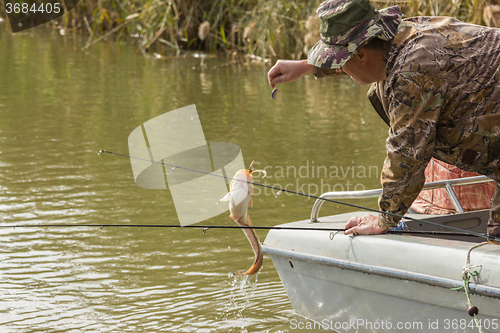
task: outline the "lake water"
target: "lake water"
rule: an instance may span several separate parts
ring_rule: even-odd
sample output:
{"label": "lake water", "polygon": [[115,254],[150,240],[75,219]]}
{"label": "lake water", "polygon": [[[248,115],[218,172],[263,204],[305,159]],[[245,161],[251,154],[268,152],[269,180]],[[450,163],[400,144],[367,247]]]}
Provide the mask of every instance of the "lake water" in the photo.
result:
{"label": "lake water", "polygon": [[[212,142],[230,142],[240,146],[246,166],[253,160],[268,171],[269,177],[259,181],[314,195],[327,191],[378,188],[380,171],[385,154],[386,126],[371,108],[365,96],[367,87],[358,86],[348,78],[315,80],[312,76],[280,87],[277,98],[273,102],[266,74],[272,64],[238,64],[224,56],[204,59],[204,65],[194,54],[159,58],[137,52],[133,46],[103,41],[82,52],[87,36],[63,35],[38,27],[12,36],[3,22],[0,27],[0,220],[2,226],[55,224],[76,226],[84,224],[179,224],[170,190],[146,190],[135,185],[129,158],[97,154],[100,149],[128,154],[128,135],[134,128],[159,115],[192,104],[196,105],[206,140]],[[247,279],[231,276],[229,272],[248,268],[253,261],[253,252],[241,230],[210,229],[204,234],[201,229],[126,227],[52,227],[0,228],[0,327],[3,332],[303,332],[292,323],[307,322],[294,312],[270,258],[266,256],[260,273]],[[254,207],[250,213],[255,226],[272,226],[309,217],[314,200],[284,193],[276,199],[274,191],[264,190],[254,196]],[[203,224],[234,225],[227,212],[209,220]],[[349,207],[325,203],[322,215],[347,212]],[[258,230],[259,240],[264,241],[267,231]],[[376,201],[362,202],[375,209]]]}

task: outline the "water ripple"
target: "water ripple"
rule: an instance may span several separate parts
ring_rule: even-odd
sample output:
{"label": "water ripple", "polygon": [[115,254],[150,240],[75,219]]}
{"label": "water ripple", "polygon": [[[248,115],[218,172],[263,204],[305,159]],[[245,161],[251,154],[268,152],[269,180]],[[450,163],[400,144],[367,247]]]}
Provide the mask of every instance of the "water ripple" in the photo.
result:
{"label": "water ripple", "polygon": [[[4,64],[0,84],[0,264],[0,326],[2,332],[270,332],[287,332],[290,319],[296,318],[280,280],[269,258],[265,255],[263,267],[257,278],[232,277],[229,273],[250,267],[254,259],[253,251],[240,230],[209,230],[140,228],[95,228],[75,227],[84,224],[178,224],[171,192],[142,189],[135,184],[128,158],[96,155],[101,148],[126,154],[128,135],[139,125],[168,111],[196,103],[206,140],[238,143],[248,162],[253,159],[270,168],[270,179],[299,186],[297,177],[282,178],[275,174],[279,166],[303,166],[314,161],[318,165],[344,164],[379,165],[385,156],[384,135],[377,115],[360,114],[364,107],[371,108],[364,100],[366,89],[356,87],[344,80],[332,84],[306,79],[285,89],[277,100],[270,100],[265,67],[225,67],[221,70],[192,68],[192,59],[176,58],[158,61],[119,44],[102,42],[81,53],[81,48],[85,42],[79,34],[63,36],[37,29],[28,35],[14,35],[0,29],[0,63]],[[255,196],[255,208],[251,212],[255,225],[273,225],[307,216],[313,202],[293,197]],[[207,221],[215,224],[234,225],[227,213]],[[357,180],[367,186],[379,186],[378,175],[370,179]],[[70,228],[44,228],[49,223],[75,226]],[[30,228],[3,228],[15,225],[38,225]],[[266,232],[256,231],[262,241]],[[305,178],[304,184],[320,180]],[[343,117],[334,117],[336,107]],[[341,94],[331,94],[333,87]],[[358,133],[354,139],[348,133]],[[331,183],[338,179],[323,179]]]}

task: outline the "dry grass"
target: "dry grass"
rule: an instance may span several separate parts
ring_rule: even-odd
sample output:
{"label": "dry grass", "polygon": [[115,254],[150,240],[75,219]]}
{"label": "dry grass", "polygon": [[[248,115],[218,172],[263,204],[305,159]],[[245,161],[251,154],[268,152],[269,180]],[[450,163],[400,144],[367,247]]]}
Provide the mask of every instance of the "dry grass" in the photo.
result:
{"label": "dry grass", "polygon": [[[212,1],[196,0],[81,0],[78,5],[61,20],[55,24],[74,31],[85,31],[91,34],[93,43],[108,34],[118,40],[132,41],[139,50],[155,52],[160,54],[177,53],[183,50],[201,51],[210,53],[225,52],[232,54],[245,54],[260,58],[281,58],[298,59],[307,57],[307,50],[315,44],[319,37],[319,21],[314,12],[321,1],[267,0],[216,0]],[[452,16],[464,21],[479,24],[496,25],[500,20],[500,7],[496,10],[492,0],[411,0],[407,1],[371,0],[377,8],[399,5],[405,17],[425,15],[432,16],[442,15]]]}

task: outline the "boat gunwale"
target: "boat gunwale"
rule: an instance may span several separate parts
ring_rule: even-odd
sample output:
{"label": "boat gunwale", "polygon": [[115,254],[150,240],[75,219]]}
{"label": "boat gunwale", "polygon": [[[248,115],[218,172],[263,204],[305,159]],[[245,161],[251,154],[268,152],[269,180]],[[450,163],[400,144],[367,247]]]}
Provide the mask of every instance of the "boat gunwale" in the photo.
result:
{"label": "boat gunwale", "polygon": [[[313,254],[308,254],[301,252],[282,249],[262,244],[263,253],[272,256],[274,255],[322,265],[364,273],[425,284],[448,289],[453,289],[463,287],[463,281],[426,274],[399,269],[360,263],[347,260],[339,259]],[[469,282],[469,289],[472,294],[488,297],[496,299],[500,299],[500,288]]]}

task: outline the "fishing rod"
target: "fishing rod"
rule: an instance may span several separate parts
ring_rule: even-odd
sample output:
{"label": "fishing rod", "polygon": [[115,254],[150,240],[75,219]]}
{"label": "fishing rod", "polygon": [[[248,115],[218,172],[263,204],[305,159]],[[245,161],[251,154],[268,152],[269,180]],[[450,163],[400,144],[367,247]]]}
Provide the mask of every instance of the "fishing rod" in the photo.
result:
{"label": "fishing rod", "polygon": [[[130,228],[186,228],[203,229],[204,234],[210,229],[243,229],[266,230],[297,230],[320,231],[343,232],[347,229],[339,228],[327,228],[305,227],[270,226],[242,226],[230,225],[226,226],[222,225],[188,225],[184,226],[180,225],[152,224],[22,224],[20,225],[0,225],[0,228],[44,228],[91,227],[99,228],[101,229],[113,227]],[[389,230],[388,234],[413,234],[418,235],[422,234],[431,235],[462,236],[472,236],[464,232],[431,231],[413,231]]]}
{"label": "fishing rod", "polygon": [[[383,211],[358,205],[344,202],[332,199],[322,198],[321,197],[309,194],[276,187],[268,185],[242,180],[195,169],[189,168],[183,166],[171,164],[160,161],[155,161],[148,159],[133,156],[126,154],[113,152],[105,150],[99,150],[98,155],[104,154],[104,153],[154,163],[166,166],[172,167],[171,171],[174,172],[176,168],[221,178],[228,180],[245,182],[252,185],[270,189],[277,191],[276,198],[283,192],[307,197],[308,198],[318,199],[350,207],[387,215],[403,219],[449,229],[455,231],[454,235],[461,235],[474,236],[487,239],[500,241],[500,239],[489,236],[484,234],[437,223],[416,218]],[[234,228],[259,229],[259,228],[269,230],[276,227],[246,227],[234,226]],[[396,231],[399,233],[409,233],[405,231]],[[331,231],[344,231],[344,229],[339,229]],[[225,228],[229,228],[229,226],[219,226]],[[305,228],[298,228],[302,230],[309,230]],[[317,231],[319,228],[310,228]],[[431,231],[426,232],[421,232],[422,233],[430,233]],[[210,228],[215,228],[215,226],[211,226]],[[421,231],[412,231],[419,233]],[[199,226],[191,226],[195,228]]]}

